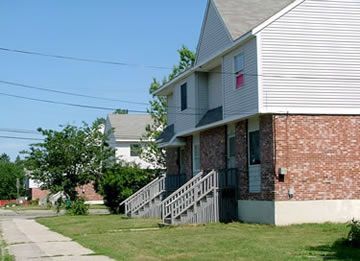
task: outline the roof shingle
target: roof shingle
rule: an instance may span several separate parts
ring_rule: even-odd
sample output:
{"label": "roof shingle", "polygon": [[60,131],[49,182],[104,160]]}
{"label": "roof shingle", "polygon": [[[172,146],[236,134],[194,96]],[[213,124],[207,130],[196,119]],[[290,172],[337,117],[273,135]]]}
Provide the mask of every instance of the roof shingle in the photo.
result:
{"label": "roof shingle", "polygon": [[145,134],[146,130],[146,126],[152,123],[151,115],[141,114],[108,114],[108,121],[110,125],[114,130],[114,135],[116,139],[133,140],[139,140]]}
{"label": "roof shingle", "polygon": [[253,29],[295,1],[296,0],[213,0],[214,3],[223,19],[225,24],[228,29],[231,36],[235,40]]}

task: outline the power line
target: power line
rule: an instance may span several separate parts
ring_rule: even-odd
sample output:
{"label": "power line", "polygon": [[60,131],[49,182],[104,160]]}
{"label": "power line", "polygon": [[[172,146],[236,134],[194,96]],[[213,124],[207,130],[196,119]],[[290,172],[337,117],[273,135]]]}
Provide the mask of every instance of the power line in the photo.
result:
{"label": "power line", "polygon": [[39,141],[43,141],[43,139],[35,138],[20,137],[12,136],[4,136],[0,135],[0,138],[7,139],[13,139],[24,140]]}
{"label": "power line", "polygon": [[[73,107],[77,107],[81,108],[92,109],[110,111],[114,111],[117,109],[115,108],[108,107],[94,106],[81,104],[71,103],[41,99],[36,98],[32,98],[18,95],[16,95],[5,93],[0,92],[0,95],[15,98],[45,103],[61,105]],[[198,113],[178,112],[166,112],[167,115],[185,115],[183,116],[189,115],[187,116],[194,115],[203,115],[205,114],[200,112]],[[148,114],[148,112],[146,111],[134,110],[126,110],[129,112],[133,113]],[[253,113],[251,112],[242,111],[238,113],[224,114],[227,115],[238,115],[242,113],[246,114],[247,113]]]}
{"label": "power line", "polygon": [[16,53],[46,57],[76,61],[80,62],[97,63],[112,65],[120,66],[139,67],[154,69],[168,70],[174,69],[171,67],[160,66],[150,65],[145,65],[139,64],[114,61],[101,60],[88,58],[83,58],[71,56],[67,56],[61,55],[51,54],[40,52],[29,51],[25,50],[13,49],[8,48],[0,47],[0,51],[3,51]]}
{"label": "power line", "polygon": [[[103,110],[110,111],[114,111],[117,109],[115,108],[104,107],[98,106],[93,106],[80,104],[61,102],[56,101],[41,99],[33,98],[17,95],[9,94],[0,92],[0,95],[27,100],[35,101],[40,102],[54,104],[63,105],[67,106],[84,108],[91,109]],[[143,113],[145,112],[143,111],[127,110],[130,112],[134,112]]]}
{"label": "power line", "polygon": [[[149,105],[149,103],[139,102],[129,101],[125,100],[121,100],[103,97],[93,96],[70,92],[66,92],[53,89],[40,87],[37,86],[20,83],[9,81],[0,80],[0,83],[13,86],[24,88],[33,89],[50,92],[63,94],[73,96],[88,98],[96,99],[100,100],[111,101],[120,102],[128,104],[143,105]],[[168,108],[182,108],[179,106],[168,106]],[[196,108],[187,107],[190,109],[192,109],[196,110]]]}
{"label": "power line", "polygon": [[40,133],[34,130],[17,129],[7,128],[0,128],[0,132],[16,133],[27,134],[36,134],[40,135]]}
{"label": "power line", "polygon": [[144,105],[148,105],[148,103],[138,102],[122,100],[114,99],[110,98],[93,96],[70,92],[61,91],[53,89],[46,88],[30,85],[19,83],[1,80],[0,79],[0,83],[24,88],[33,89],[55,93],[63,94],[73,96],[88,98],[102,100],[109,101],[120,102],[130,104]]}

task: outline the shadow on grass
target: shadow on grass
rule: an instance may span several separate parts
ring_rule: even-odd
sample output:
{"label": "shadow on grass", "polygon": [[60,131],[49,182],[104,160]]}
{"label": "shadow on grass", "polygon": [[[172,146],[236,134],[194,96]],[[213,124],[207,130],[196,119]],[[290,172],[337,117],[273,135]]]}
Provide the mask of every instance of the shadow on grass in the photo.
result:
{"label": "shadow on grass", "polygon": [[309,247],[308,250],[312,252],[311,253],[321,257],[325,260],[360,260],[360,248],[357,248],[350,245],[346,239],[340,239],[336,241],[331,245],[324,245],[313,247]]}

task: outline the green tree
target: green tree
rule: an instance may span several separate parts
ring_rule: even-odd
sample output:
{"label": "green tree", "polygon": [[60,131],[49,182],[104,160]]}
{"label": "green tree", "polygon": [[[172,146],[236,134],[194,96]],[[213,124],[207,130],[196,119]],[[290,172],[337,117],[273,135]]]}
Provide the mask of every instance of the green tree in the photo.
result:
{"label": "green tree", "polygon": [[117,109],[112,113],[117,114],[128,114],[128,110],[126,109]]}
{"label": "green tree", "polygon": [[114,151],[110,148],[106,142],[106,136],[99,131],[99,124],[90,125],[84,124],[80,127],[67,125],[60,131],[39,129],[38,131],[44,136],[44,142],[31,145],[30,150],[24,153],[26,156],[26,166],[29,171],[32,178],[41,182],[44,189],[48,189],[54,193],[63,191],[69,196],[71,200],[75,200],[77,197],[76,187],[90,183],[100,178],[105,169],[111,164],[114,159]]}
{"label": "green tree", "polygon": [[155,96],[154,93],[156,91],[168,82],[172,80],[180,74],[193,66],[195,61],[195,53],[190,50],[186,47],[182,46],[178,51],[180,59],[179,64],[174,66],[170,74],[161,81],[154,78],[149,88],[149,92],[152,96],[152,100],[150,102],[150,107],[147,112],[151,115],[153,122],[146,127],[146,133],[142,139],[143,143],[141,157],[146,161],[150,163],[155,163],[160,169],[165,169],[165,157],[166,153],[164,149],[159,148],[155,141],[159,136],[162,132],[167,124],[167,102],[166,97]]}
{"label": "green tree", "polygon": [[119,164],[115,164],[112,168],[109,168],[101,179],[99,184],[100,192],[104,197],[104,202],[112,214],[117,214],[121,213],[122,208],[120,205],[121,202],[150,182],[154,177],[153,173],[149,170],[145,170],[141,169],[136,166],[132,166]]}
{"label": "green tree", "polygon": [[4,153],[0,155],[0,161],[10,162],[10,156],[5,153]]}
{"label": "green tree", "polygon": [[[0,199],[8,200],[17,198],[17,189],[16,185],[17,183],[17,179],[19,179],[20,183],[20,184],[24,184],[25,178],[25,173],[23,167],[21,166],[6,160],[0,160]],[[22,185],[20,188],[20,195],[24,195],[24,189]]]}

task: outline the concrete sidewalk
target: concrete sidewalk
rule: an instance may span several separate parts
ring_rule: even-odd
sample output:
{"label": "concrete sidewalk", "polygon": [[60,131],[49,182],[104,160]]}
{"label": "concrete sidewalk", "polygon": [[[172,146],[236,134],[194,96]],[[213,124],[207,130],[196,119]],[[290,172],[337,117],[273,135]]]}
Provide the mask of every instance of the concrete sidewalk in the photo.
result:
{"label": "concrete sidewalk", "polygon": [[63,261],[67,260],[92,261],[107,261],[113,259],[103,256],[96,256],[93,251],[83,247],[70,239],[59,234],[51,231],[46,227],[37,223],[36,220],[20,218],[10,217],[1,220],[1,228],[4,239],[8,245],[9,253],[15,256],[17,261],[28,260],[59,260]]}

